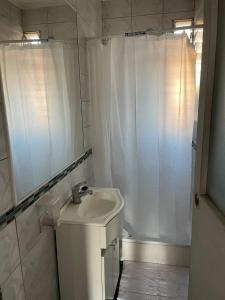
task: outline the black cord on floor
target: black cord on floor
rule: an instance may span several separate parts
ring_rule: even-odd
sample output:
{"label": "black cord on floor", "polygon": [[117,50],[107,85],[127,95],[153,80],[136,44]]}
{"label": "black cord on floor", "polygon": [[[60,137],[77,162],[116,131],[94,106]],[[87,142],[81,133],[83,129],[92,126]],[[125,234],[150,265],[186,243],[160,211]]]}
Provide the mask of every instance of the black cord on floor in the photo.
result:
{"label": "black cord on floor", "polygon": [[116,289],[114,297],[114,300],[117,300],[119,295],[120,285],[120,283],[123,271],[123,261],[120,261],[120,272],[118,280]]}

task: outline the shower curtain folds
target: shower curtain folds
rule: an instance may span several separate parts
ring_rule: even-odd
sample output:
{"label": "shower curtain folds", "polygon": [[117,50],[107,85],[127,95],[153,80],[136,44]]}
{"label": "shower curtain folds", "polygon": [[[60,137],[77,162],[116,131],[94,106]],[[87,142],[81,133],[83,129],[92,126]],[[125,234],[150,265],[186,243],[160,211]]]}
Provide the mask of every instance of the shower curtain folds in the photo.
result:
{"label": "shower curtain folds", "polygon": [[195,104],[195,52],[188,39],[185,35],[167,34],[159,37],[151,36],[112,38],[104,46],[100,40],[93,40],[88,42],[88,61],[90,78],[89,83],[93,109],[93,150],[95,185],[100,186],[110,186],[120,188],[126,202],[124,215],[126,228],[134,238],[152,240],[182,244],[190,244],[191,192],[191,146]]}
{"label": "shower curtain folds", "polygon": [[82,153],[81,118],[81,106],[79,96],[79,85],[77,89],[77,83],[79,79],[76,66],[78,66],[76,51],[76,42],[60,42],[38,43],[21,44],[15,43],[6,45],[0,44],[0,74],[4,100],[6,111],[9,131],[10,143],[10,148],[13,165],[13,172],[15,184],[15,189],[16,203],[20,202],[44,183],[57,174],[70,164]]}

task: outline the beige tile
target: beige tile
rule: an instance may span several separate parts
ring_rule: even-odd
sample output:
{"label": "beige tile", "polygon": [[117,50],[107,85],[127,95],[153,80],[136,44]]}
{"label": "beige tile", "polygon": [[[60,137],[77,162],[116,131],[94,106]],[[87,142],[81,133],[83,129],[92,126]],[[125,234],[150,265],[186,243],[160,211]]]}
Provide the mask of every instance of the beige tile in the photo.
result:
{"label": "beige tile", "polygon": [[103,35],[107,35],[120,34],[127,32],[131,32],[132,30],[132,24],[131,19],[129,16],[128,18],[124,18],[108,19],[104,19],[103,22]]}
{"label": "beige tile", "polygon": [[58,300],[58,295],[57,272],[55,250],[55,243],[54,238],[53,231],[49,230],[48,232],[42,233],[39,240],[27,255],[22,262],[22,270],[23,274],[26,298],[30,300],[38,300],[42,299],[47,300]]}
{"label": "beige tile", "polygon": [[21,266],[19,265],[16,270],[15,270],[1,287],[3,300],[25,300],[25,296],[23,282],[22,274],[21,270]]}
{"label": "beige tile", "polygon": [[4,282],[15,269],[19,263],[19,251],[17,237],[15,221],[13,221],[5,228],[1,231],[0,232],[0,262],[1,260],[0,267],[0,285]]}
{"label": "beige tile", "polygon": [[133,22],[132,27],[133,25],[133,31],[144,31],[151,28],[151,29],[156,30],[161,30],[162,28],[162,16],[161,14],[159,15],[154,15],[138,16],[133,18]]}
{"label": "beige tile", "polygon": [[135,16],[141,15],[156,14],[161,14],[163,11],[163,0],[132,0],[132,15]]}
{"label": "beige tile", "polygon": [[77,38],[77,27],[75,23],[76,22],[67,22],[65,23],[59,23],[49,24],[48,28],[49,30],[49,37],[52,37],[56,39],[63,39],[61,40],[73,39]]}
{"label": "beige tile", "polygon": [[9,159],[5,159],[1,161],[0,162],[0,215],[6,212],[14,206],[13,203],[12,189],[11,178],[9,162]]}
{"label": "beige tile", "polygon": [[108,1],[104,1],[102,4],[103,12],[102,10],[103,16],[103,18],[111,18],[126,17],[130,17],[131,15],[131,0],[112,0]]}
{"label": "beige tile", "polygon": [[194,0],[164,0],[164,13],[178,12],[194,10],[195,3]]}
{"label": "beige tile", "polygon": [[48,23],[66,22],[76,22],[76,13],[74,12],[72,8],[67,5],[62,5],[64,6],[60,6],[52,7],[48,8]]}
{"label": "beige tile", "polygon": [[23,10],[22,15],[22,21],[23,25],[29,25],[42,24],[46,24],[47,22],[47,9],[43,8],[39,8],[41,9],[35,9]]}
{"label": "beige tile", "polygon": [[41,232],[40,219],[39,221],[38,210],[35,203],[33,205],[28,208],[21,214],[16,218],[16,222],[19,242],[20,254],[22,258],[29,252],[40,237]]}
{"label": "beige tile", "polygon": [[173,21],[177,19],[193,18],[194,16],[194,11],[189,11],[187,12],[174,13],[164,14],[163,17],[163,28],[165,29],[169,29],[173,28]]}
{"label": "beige tile", "polygon": [[35,25],[25,25],[23,26],[24,32],[29,31],[39,31],[40,33],[40,37],[44,39],[47,38],[48,38],[48,25],[46,24],[41,24],[37,25],[33,24]]}

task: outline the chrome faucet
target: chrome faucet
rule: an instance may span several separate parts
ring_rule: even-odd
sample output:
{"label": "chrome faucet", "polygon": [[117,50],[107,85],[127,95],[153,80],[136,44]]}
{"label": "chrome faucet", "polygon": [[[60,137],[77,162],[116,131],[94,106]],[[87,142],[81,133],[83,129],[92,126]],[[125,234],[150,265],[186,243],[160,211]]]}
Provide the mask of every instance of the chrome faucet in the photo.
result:
{"label": "chrome faucet", "polygon": [[79,183],[73,187],[72,188],[72,200],[73,204],[80,204],[81,202],[81,197],[82,197],[89,194],[90,195],[94,194],[93,193],[93,191],[89,189],[87,185],[86,186],[86,182],[82,182],[80,183]]}

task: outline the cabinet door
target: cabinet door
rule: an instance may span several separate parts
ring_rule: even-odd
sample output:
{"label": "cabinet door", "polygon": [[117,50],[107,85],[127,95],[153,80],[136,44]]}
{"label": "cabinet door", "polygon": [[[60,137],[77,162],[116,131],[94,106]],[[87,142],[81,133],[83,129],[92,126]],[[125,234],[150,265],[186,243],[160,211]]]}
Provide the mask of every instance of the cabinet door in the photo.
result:
{"label": "cabinet door", "polygon": [[115,246],[111,245],[104,251],[104,269],[105,287],[105,299],[113,299],[114,297],[114,293],[113,276],[113,263],[112,265],[113,257],[114,247]]}
{"label": "cabinet door", "polygon": [[112,265],[113,277],[113,281],[114,293],[115,293],[119,276],[120,270],[120,251],[119,240],[118,238],[114,240],[113,245],[113,250]]}

